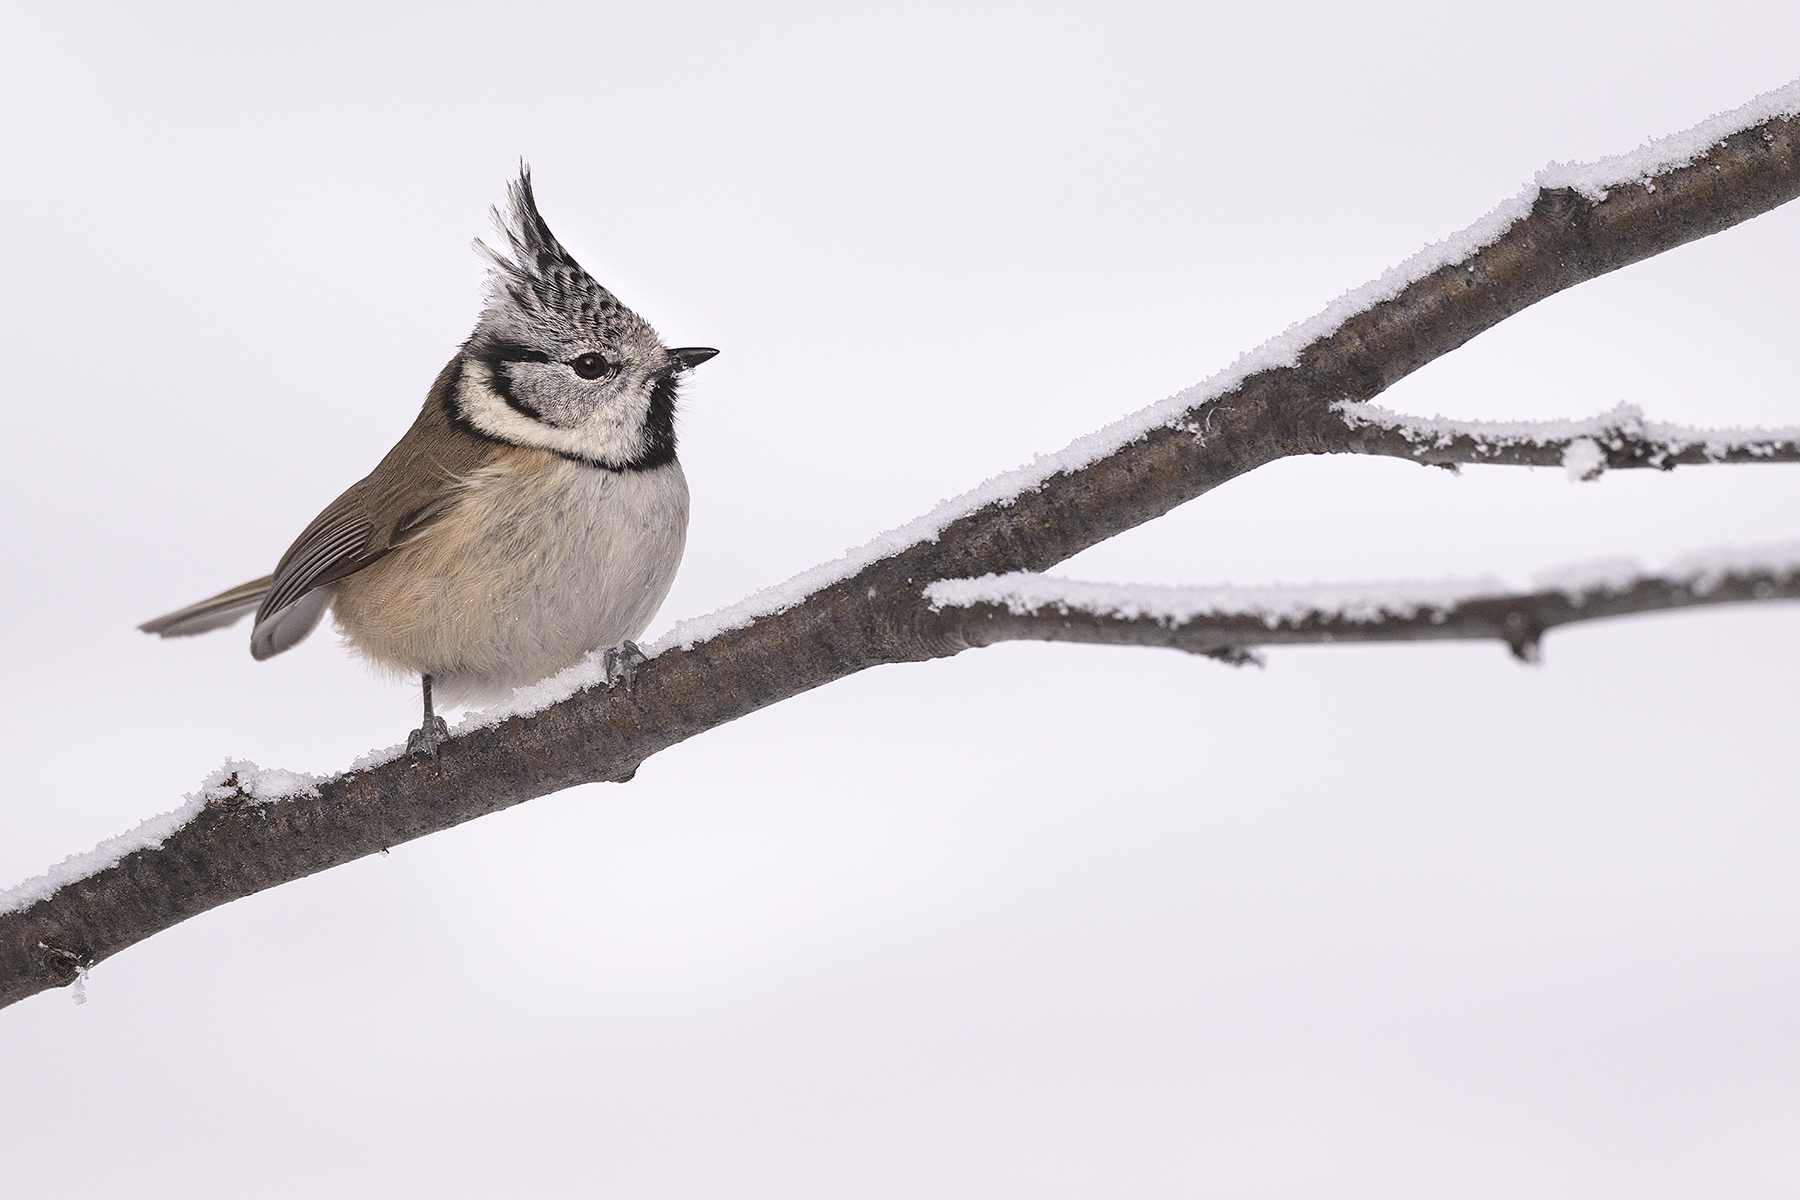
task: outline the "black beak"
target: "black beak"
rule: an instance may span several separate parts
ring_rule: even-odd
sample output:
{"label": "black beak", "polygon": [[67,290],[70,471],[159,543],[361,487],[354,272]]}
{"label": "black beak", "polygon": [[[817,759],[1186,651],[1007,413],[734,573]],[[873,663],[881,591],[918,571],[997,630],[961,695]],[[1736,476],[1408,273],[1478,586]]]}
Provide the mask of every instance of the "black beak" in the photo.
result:
{"label": "black beak", "polygon": [[674,364],[675,371],[680,372],[689,370],[714,357],[720,352],[716,349],[701,347],[686,347],[682,348],[667,349],[667,353]]}

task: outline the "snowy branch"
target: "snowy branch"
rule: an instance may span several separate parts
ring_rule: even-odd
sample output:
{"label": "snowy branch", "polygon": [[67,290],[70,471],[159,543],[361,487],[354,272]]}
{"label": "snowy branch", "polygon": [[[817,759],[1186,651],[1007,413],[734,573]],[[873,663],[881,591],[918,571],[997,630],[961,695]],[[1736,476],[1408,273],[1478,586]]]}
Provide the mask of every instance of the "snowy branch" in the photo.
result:
{"label": "snowy branch", "polygon": [[1284,644],[1497,639],[1522,660],[1537,661],[1539,639],[1551,628],[1601,618],[1706,605],[1800,599],[1800,548],[1799,544],[1751,554],[1709,555],[1654,575],[1614,566],[1558,574],[1534,592],[1514,592],[1489,582],[1314,588],[1169,588],[1080,583],[1025,572],[932,583],[922,591],[942,621],[941,636],[975,647],[1016,639],[1167,647],[1241,663],[1256,660],[1246,652],[1255,647]]}
{"label": "snowy branch", "polygon": [[[1218,376],[989,483],[861,549],[713,616],[681,625],[655,647],[632,692],[593,687],[594,666],[579,666],[460,731],[433,761],[379,755],[338,777],[307,781],[242,766],[217,776],[177,810],[0,896],[0,1006],[77,979],[87,968],[173,924],[230,901],[578,783],[627,780],[648,756],[753,711],[874,665],[938,658],[977,644],[970,608],[930,606],[920,589],[933,581],[1042,570],[1282,456],[1359,451],[1451,462],[1532,462],[1581,468],[1708,461],[1793,460],[1791,435],[1740,439],[1720,454],[1616,414],[1568,437],[1436,429],[1365,406],[1391,384],[1542,298],[1764,213],[1800,193],[1800,83],[1628,155],[1581,167],[1557,166],[1467,230],[1433,246],[1253,352]],[[1445,622],[1526,647],[1543,627],[1652,598],[1660,585],[1665,607],[1716,600],[1725,584],[1703,590],[1666,578],[1605,595],[1468,598],[1445,612]],[[1333,636],[1397,624],[1318,615]],[[1093,612],[1093,627],[1112,631],[1132,622]],[[1203,632],[1195,648],[1224,644],[1217,629]]]}
{"label": "snowy branch", "polygon": [[1609,469],[1649,467],[1666,470],[1685,464],[1800,461],[1800,428],[1704,430],[1649,422],[1635,406],[1621,405],[1609,412],[1587,420],[1542,422],[1465,422],[1407,417],[1364,402],[1344,401],[1333,406],[1348,430],[1341,447],[1346,452],[1408,458],[1431,465],[1494,464],[1566,467],[1573,479],[1593,480]]}

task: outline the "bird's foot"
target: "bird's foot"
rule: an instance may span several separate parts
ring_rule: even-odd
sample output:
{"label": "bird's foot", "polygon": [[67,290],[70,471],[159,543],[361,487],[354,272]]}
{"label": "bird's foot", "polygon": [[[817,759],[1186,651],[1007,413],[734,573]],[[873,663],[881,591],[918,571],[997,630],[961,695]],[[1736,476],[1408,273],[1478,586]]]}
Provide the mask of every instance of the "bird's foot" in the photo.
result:
{"label": "bird's foot", "polygon": [[447,724],[443,718],[434,715],[427,718],[421,728],[410,733],[407,742],[407,755],[412,756],[423,754],[434,758],[439,747],[449,740],[449,732]]}
{"label": "bird's foot", "polygon": [[606,686],[610,689],[622,681],[628,693],[632,690],[640,666],[649,660],[631,640],[626,640],[620,646],[607,649],[602,656],[602,667]]}

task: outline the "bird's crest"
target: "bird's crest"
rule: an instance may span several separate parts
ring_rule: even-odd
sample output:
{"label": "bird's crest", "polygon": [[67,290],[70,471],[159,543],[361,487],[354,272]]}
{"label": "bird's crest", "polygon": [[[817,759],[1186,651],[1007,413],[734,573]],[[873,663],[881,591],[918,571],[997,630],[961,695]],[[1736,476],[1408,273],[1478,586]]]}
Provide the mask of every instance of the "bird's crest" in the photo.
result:
{"label": "bird's crest", "polygon": [[489,263],[486,304],[481,323],[486,324],[490,319],[523,316],[529,321],[572,322],[583,331],[604,336],[617,326],[620,316],[630,312],[615,297],[588,274],[551,232],[535,204],[529,166],[522,164],[519,179],[508,185],[509,211],[493,210],[494,224],[506,247],[500,251],[477,239],[473,246]]}

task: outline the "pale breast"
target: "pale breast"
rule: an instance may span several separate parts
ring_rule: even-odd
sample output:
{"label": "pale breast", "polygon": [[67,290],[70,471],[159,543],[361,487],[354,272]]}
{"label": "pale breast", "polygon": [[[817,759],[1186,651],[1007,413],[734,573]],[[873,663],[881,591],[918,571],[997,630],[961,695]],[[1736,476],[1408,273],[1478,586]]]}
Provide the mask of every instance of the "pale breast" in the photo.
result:
{"label": "pale breast", "polygon": [[590,467],[540,451],[520,449],[502,455],[464,480],[455,504],[412,541],[337,584],[334,612],[345,639],[369,660],[401,673],[433,675],[434,689],[449,703],[489,701],[570,665],[588,651],[642,635],[670,588],[683,551],[688,514],[688,490],[678,462],[643,472],[618,472]]}

